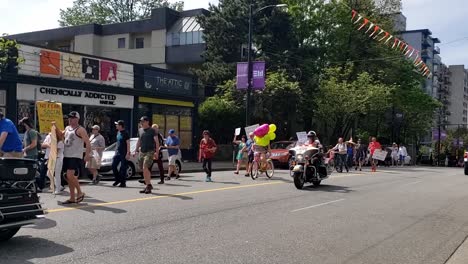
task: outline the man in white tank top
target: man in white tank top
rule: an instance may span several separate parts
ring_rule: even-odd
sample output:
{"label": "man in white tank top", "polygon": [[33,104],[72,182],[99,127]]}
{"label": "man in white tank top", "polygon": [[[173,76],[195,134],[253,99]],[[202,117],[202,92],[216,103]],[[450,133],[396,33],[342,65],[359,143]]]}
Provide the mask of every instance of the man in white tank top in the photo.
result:
{"label": "man in white tank top", "polygon": [[[84,157],[85,162],[90,160],[91,148],[89,138],[85,129],[79,125],[80,116],[78,112],[74,111],[68,115],[69,126],[66,127],[64,133],[64,152],[63,167],[66,171],[67,175],[67,179],[70,191],[70,199],[62,203],[65,204],[79,203],[84,200],[85,194],[81,190],[78,179],[80,170],[81,170],[83,163],[83,159],[84,145],[86,149]],[[76,192],[77,196],[75,196],[75,188]]]}

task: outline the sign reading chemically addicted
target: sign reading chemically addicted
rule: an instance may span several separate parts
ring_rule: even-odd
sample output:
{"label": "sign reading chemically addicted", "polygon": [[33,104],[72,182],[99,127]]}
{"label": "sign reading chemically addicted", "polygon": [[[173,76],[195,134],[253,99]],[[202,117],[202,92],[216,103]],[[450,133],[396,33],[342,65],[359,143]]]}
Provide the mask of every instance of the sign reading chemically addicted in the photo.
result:
{"label": "sign reading chemically addicted", "polygon": [[17,83],[17,100],[32,101],[36,98],[36,100],[51,101],[77,105],[103,106],[119,108],[127,108],[132,109],[134,104],[134,97],[132,96],[116,94],[112,94],[90,91],[79,90],[54,87],[23,84]]}
{"label": "sign reading chemically addicted", "polygon": [[21,45],[19,49],[20,56],[24,58],[25,62],[19,65],[19,74],[24,75],[41,76],[66,79],[75,80],[128,88],[133,88],[134,78],[133,69],[133,65],[129,64],[100,59],[89,56],[83,56],[65,52],[54,51],[25,45]]}

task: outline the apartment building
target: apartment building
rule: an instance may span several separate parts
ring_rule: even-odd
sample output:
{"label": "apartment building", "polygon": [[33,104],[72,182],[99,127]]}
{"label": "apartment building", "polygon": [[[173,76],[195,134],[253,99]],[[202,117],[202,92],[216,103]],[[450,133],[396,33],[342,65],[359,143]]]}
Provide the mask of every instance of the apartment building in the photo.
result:
{"label": "apartment building", "polygon": [[440,53],[440,48],[435,45],[441,42],[438,38],[432,37],[432,32],[428,29],[419,29],[417,30],[409,30],[400,32],[401,37],[410,45],[416,49],[420,51],[420,56],[425,64],[426,64],[433,74],[432,78],[426,79],[424,85],[423,83],[423,88],[425,92],[435,98],[437,98],[437,88],[434,84],[434,77],[438,74],[434,74],[438,67],[434,67],[435,65],[440,64],[440,57],[438,56]]}
{"label": "apartment building", "polygon": [[206,9],[198,9],[179,12],[168,8],[153,9],[151,16],[147,19],[129,22],[104,25],[92,24],[60,28],[13,35],[8,36],[19,41],[52,49],[75,52],[151,66],[183,72],[187,72],[192,67],[196,67],[203,62],[201,55],[206,46],[203,39],[203,31],[196,19],[197,16],[208,13]]}
{"label": "apartment building", "polygon": [[450,73],[447,79],[447,85],[449,86],[450,92],[449,96],[447,96],[448,106],[448,110],[450,113],[448,120],[449,126],[468,125],[468,70],[462,65],[450,65],[448,68]]}

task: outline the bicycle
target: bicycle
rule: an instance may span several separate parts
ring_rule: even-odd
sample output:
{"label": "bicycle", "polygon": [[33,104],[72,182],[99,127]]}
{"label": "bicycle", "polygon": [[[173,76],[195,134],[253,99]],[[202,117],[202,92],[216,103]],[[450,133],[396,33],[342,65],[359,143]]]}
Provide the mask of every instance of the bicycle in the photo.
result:
{"label": "bicycle", "polygon": [[250,172],[251,177],[253,180],[257,179],[260,174],[264,172],[265,172],[266,176],[270,179],[273,177],[274,173],[274,166],[273,162],[270,158],[270,154],[269,152],[265,154],[266,163],[265,165],[265,169],[262,169],[260,165],[261,165],[260,155],[262,155],[258,152],[254,152],[254,159],[252,163],[251,171]]}

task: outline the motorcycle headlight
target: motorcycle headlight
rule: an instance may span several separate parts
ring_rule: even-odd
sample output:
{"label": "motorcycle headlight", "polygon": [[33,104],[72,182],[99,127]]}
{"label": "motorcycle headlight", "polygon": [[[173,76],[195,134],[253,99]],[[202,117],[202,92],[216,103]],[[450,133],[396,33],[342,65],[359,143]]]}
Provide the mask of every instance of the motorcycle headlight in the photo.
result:
{"label": "motorcycle headlight", "polygon": [[296,158],[296,162],[298,162],[299,163],[304,161],[304,156],[302,155],[297,155]]}

